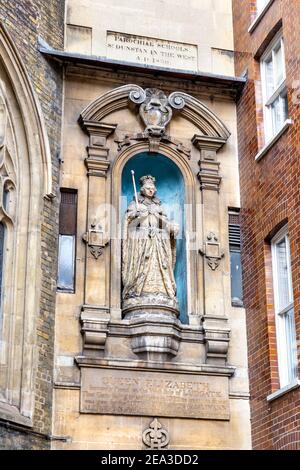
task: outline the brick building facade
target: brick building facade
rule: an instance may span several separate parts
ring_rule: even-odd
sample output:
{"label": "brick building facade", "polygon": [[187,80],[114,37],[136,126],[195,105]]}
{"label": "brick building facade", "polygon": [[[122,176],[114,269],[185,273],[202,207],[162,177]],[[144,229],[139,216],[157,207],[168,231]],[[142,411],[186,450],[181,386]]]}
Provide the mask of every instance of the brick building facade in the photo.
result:
{"label": "brick building facade", "polygon": [[[280,0],[260,2],[233,0],[233,18],[235,45],[236,76],[247,75],[248,81],[237,104],[240,179],[242,216],[244,301],[247,314],[248,347],[253,447],[257,449],[300,449],[300,395],[298,372],[294,371],[294,380],[281,380],[280,373],[286,367],[287,357],[282,356],[283,364],[279,365],[281,335],[279,322],[283,318],[276,305],[276,298],[282,287],[275,281],[274,246],[277,234],[284,225],[289,237],[292,290],[291,297],[294,310],[294,343],[296,337],[299,359],[300,313],[300,293],[299,288],[300,266],[299,234],[300,216],[299,211],[300,195],[299,191],[300,107],[299,99],[300,55],[300,34],[299,30],[300,4],[295,0]],[[281,77],[281,95],[284,100],[287,91],[287,108],[279,126],[268,138],[267,115],[272,98],[269,102],[264,99],[265,76],[263,69],[266,65],[272,76],[280,39],[283,43],[284,53],[282,61],[286,76]]]}
{"label": "brick building facade", "polygon": [[[43,1],[21,0],[17,2],[0,0],[0,8],[1,28],[3,41],[11,44],[12,51],[17,54],[24,65],[25,80],[32,85],[34,98],[39,102],[50,146],[51,164],[52,169],[49,184],[52,188],[50,194],[40,194],[40,219],[36,222],[39,226],[41,255],[39,269],[41,273],[40,284],[41,288],[40,303],[34,328],[36,359],[34,367],[34,378],[31,384],[35,397],[30,427],[22,426],[18,419],[7,419],[6,414],[1,414],[0,427],[0,448],[26,449],[31,448],[50,448],[51,437],[52,396],[54,340],[54,329],[57,259],[58,207],[58,195],[59,177],[58,173],[60,150],[62,102],[62,70],[60,65],[50,64],[38,51],[38,44],[39,38],[46,40],[54,47],[61,49],[64,44],[64,26],[65,2],[60,0]],[[34,290],[35,286],[30,285],[28,290]],[[8,66],[4,61],[4,67]],[[16,96],[17,102],[20,96]]]}
{"label": "brick building facade", "polygon": [[[247,310],[247,321],[253,445],[255,449],[300,449],[299,385],[294,343],[278,347],[285,339],[300,338],[299,188],[299,43],[300,4],[297,0],[220,1],[187,1],[187,17],[175,9],[171,0],[145,2],[116,0],[116,9],[105,0],[19,0],[15,2],[0,0],[0,269],[1,326],[0,331],[0,448],[37,449],[145,449],[157,402],[161,407],[158,418],[173,449],[247,449],[251,448],[245,314],[242,300],[239,271],[240,267],[238,158],[239,154],[243,250],[244,304]],[[110,203],[121,225],[120,197],[133,195],[126,175],[129,164],[148,174],[154,170],[169,190],[178,184],[179,201],[190,205],[194,217],[186,221],[187,235],[178,254],[182,276],[178,276],[183,308],[180,319],[163,316],[163,324],[141,317],[138,324],[127,317],[121,302],[121,241],[115,235],[104,241],[111,218],[100,207]],[[163,395],[136,410],[133,401],[127,403],[127,385],[139,401],[141,391],[158,384],[181,384],[194,405],[184,413],[175,395],[172,411]],[[167,100],[170,126],[154,136],[139,118],[147,92],[155,100]],[[72,237],[73,248],[64,259],[58,246]],[[205,392],[202,401],[190,394],[194,387]],[[195,246],[190,252],[184,243],[195,234]],[[288,338],[281,326],[290,327]],[[280,283],[287,286],[281,297]],[[67,274],[59,272],[66,262]]]}

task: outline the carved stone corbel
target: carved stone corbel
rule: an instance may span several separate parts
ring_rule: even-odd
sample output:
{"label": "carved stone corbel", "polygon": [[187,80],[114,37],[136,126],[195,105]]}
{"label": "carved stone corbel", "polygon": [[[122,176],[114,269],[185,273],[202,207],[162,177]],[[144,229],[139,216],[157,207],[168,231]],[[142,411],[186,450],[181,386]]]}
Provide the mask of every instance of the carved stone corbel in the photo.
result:
{"label": "carved stone corbel", "polygon": [[181,340],[181,332],[178,320],[170,318],[163,318],[159,313],[153,315],[149,314],[146,320],[142,318],[132,319],[129,324],[131,340],[131,346],[134,353],[144,360],[151,360],[159,362],[169,361],[177,355]]}
{"label": "carved stone corbel", "polygon": [[203,319],[203,323],[204,335],[206,350],[206,362],[214,364],[226,364],[230,338],[230,330],[227,326],[228,321],[226,317],[222,317],[210,315],[206,315]]}
{"label": "carved stone corbel", "polygon": [[205,243],[203,249],[199,249],[199,253],[204,257],[206,258],[208,266],[214,271],[217,269],[220,263],[222,258],[225,256],[223,251],[221,251],[221,249],[220,244],[216,235],[212,232],[210,232],[207,236],[206,242]]}
{"label": "carved stone corbel", "polygon": [[201,190],[206,190],[204,189],[219,191],[222,178],[219,173],[220,168],[220,164],[217,160],[217,151],[226,143],[226,139],[218,137],[212,137],[195,135],[192,140],[193,145],[200,150],[200,154],[199,169],[198,178],[200,182],[200,186]]}
{"label": "carved stone corbel", "polygon": [[81,325],[82,325],[81,330],[83,337],[83,347],[84,353],[95,350],[104,350],[108,332],[108,325],[110,318],[109,309],[102,308],[98,308],[93,306],[85,306],[85,304],[82,308],[81,317],[80,315]]}
{"label": "carved stone corbel", "polygon": [[106,176],[108,169],[110,164],[108,160],[108,156],[109,150],[106,146],[108,136],[114,132],[118,124],[109,124],[101,122],[85,121],[87,120],[80,119],[80,123],[82,127],[87,133],[89,136],[89,145],[87,148],[88,157],[85,159],[85,163],[88,170],[88,176]]}
{"label": "carved stone corbel", "polygon": [[95,259],[98,259],[102,254],[105,247],[109,243],[109,239],[104,237],[104,232],[101,226],[102,225],[98,225],[98,229],[96,224],[91,224],[91,228],[82,236],[83,241],[87,244],[91,253]]}

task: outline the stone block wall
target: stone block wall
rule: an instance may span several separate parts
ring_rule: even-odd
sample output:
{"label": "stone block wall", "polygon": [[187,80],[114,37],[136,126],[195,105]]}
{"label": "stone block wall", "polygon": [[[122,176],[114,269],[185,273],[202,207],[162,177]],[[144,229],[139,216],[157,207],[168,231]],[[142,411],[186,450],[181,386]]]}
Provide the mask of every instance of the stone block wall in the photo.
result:
{"label": "stone block wall", "polygon": [[[6,0],[0,0],[0,17],[17,48],[23,61],[40,104],[45,121],[51,149],[52,163],[53,191],[57,196],[59,184],[59,164],[62,106],[62,70],[59,64],[49,63],[39,52],[37,46],[39,37],[48,42],[53,48],[63,49],[64,43],[64,20],[65,4],[64,0],[17,0],[13,2]],[[20,449],[37,448],[46,448],[50,446],[50,441],[45,438],[51,433],[54,339],[54,324],[57,262],[58,203],[58,197],[51,199],[44,199],[44,207],[41,216],[41,230],[42,234],[41,259],[42,290],[41,294],[40,311],[37,326],[38,367],[35,385],[34,435],[23,431],[18,427],[6,427],[0,420],[0,448],[16,448]]]}

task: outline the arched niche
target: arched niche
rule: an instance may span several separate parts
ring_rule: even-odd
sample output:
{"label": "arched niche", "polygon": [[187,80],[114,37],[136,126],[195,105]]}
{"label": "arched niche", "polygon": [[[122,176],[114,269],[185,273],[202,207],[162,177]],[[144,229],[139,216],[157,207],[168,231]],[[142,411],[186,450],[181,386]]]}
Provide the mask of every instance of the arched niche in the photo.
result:
{"label": "arched niche", "polygon": [[[136,171],[136,181],[145,174],[151,174],[157,178],[158,196],[164,203],[173,191],[172,183],[176,183],[179,187],[174,198],[178,203],[181,213],[188,207],[193,212],[187,217],[183,217],[185,223],[182,227],[183,237],[179,242],[177,250],[178,258],[175,272],[176,280],[183,274],[184,280],[177,284],[181,311],[180,318],[182,323],[190,324],[190,315],[197,310],[198,292],[196,284],[197,272],[200,268],[199,259],[193,252],[188,249],[190,234],[195,234],[197,225],[196,216],[196,196],[195,192],[197,185],[196,176],[192,171],[188,162],[178,151],[163,143],[161,144],[159,154],[148,153],[149,148],[147,143],[139,142],[120,152],[113,164],[110,177],[112,192],[112,206],[113,210],[111,221],[112,238],[111,243],[111,296],[111,308],[116,309],[121,309],[121,298],[120,294],[122,290],[121,279],[121,243],[124,214],[128,203],[132,200],[133,192],[130,170]],[[180,218],[180,214],[176,214],[175,217]]]}
{"label": "arched niche", "polygon": [[[168,98],[168,102],[171,107],[176,110],[180,110],[182,116],[191,122],[206,136],[227,140],[230,136],[230,132],[222,121],[203,103],[196,98],[186,93],[177,91],[170,94]],[[128,84],[116,88],[107,92],[100,96],[87,106],[82,112],[79,118],[80,123],[84,128],[90,123],[100,122],[112,113],[118,110],[123,109],[128,107],[130,101],[138,105],[143,103],[145,93],[143,89],[137,85],[132,84]]]}
{"label": "arched niche", "polygon": [[183,176],[177,165],[171,159],[160,153],[155,154],[147,152],[143,152],[135,155],[130,158],[125,165],[122,172],[122,186],[121,191],[122,195],[121,218],[123,224],[125,211],[132,199],[134,193],[132,179],[131,170],[135,171],[136,182],[138,191],[139,182],[140,178],[145,175],[151,175],[156,178],[157,196],[161,201],[164,209],[170,220],[174,220],[180,226],[180,232],[176,242],[176,254],[175,277],[180,314],[180,319],[182,323],[188,323],[187,306],[187,268],[186,245],[186,232],[184,211],[185,203],[185,189]]}
{"label": "arched niche", "polygon": [[[107,217],[99,211],[96,199],[111,204],[110,228],[107,232],[109,241],[102,263],[91,265],[87,257],[86,283],[90,301],[86,303],[88,307],[83,306],[84,315],[82,321],[90,317],[89,305],[93,304],[99,318],[99,332],[104,331],[99,340],[103,349],[110,319],[118,323],[122,316],[121,293],[121,266],[122,210],[121,205],[123,169],[129,160],[144,152],[153,154],[153,162],[157,153],[171,160],[179,169],[183,177],[185,192],[185,202],[188,212],[186,219],[186,268],[187,287],[186,298],[188,323],[202,331],[203,326],[201,320],[205,312],[213,311],[214,316],[206,318],[204,328],[207,333],[206,340],[211,346],[209,352],[212,357],[220,357],[223,362],[226,358],[223,349],[219,355],[219,345],[228,347],[228,329],[224,330],[224,339],[214,341],[214,333],[217,326],[222,332],[227,320],[224,312],[222,271],[213,274],[214,290],[206,287],[211,284],[212,273],[208,263],[213,259],[220,262],[220,244],[218,240],[220,225],[219,197],[221,181],[220,164],[217,159],[217,153],[230,137],[230,132],[222,121],[206,106],[196,98],[181,91],[174,92],[167,96],[162,90],[154,88],[143,89],[136,85],[123,85],[105,93],[91,103],[83,110],[79,118],[80,125],[89,136],[88,155],[85,162],[88,169],[89,183],[87,231],[94,222],[91,214],[97,214],[100,221],[107,226]],[[196,134],[187,135],[184,141],[179,141],[176,131],[169,135],[169,124],[178,113],[184,119],[191,122],[196,129]],[[117,112],[127,108],[135,109],[137,121],[131,120],[129,127],[120,126],[118,131],[120,117]],[[89,288],[88,277],[89,270],[95,279],[96,270],[103,281],[98,293],[99,302],[95,302],[94,290]],[[208,238],[212,232],[214,236],[214,245],[207,243]],[[138,342],[131,348],[140,352]],[[179,349],[174,348],[173,355]],[[113,125],[111,119],[116,120]]]}
{"label": "arched niche", "polygon": [[43,205],[43,197],[52,197],[51,157],[48,140],[40,108],[24,66],[16,48],[2,24],[0,23],[0,201],[0,220],[5,230],[1,304],[0,363],[0,418],[31,426],[34,410],[34,398],[35,380],[38,358],[36,330],[40,303],[41,277],[41,267],[40,250],[41,244],[41,217]]}

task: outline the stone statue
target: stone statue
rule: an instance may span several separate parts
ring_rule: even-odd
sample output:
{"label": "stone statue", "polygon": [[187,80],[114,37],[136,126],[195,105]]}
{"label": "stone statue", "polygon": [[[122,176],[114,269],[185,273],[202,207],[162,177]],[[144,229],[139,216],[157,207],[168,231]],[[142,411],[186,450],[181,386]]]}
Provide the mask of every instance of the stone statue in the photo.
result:
{"label": "stone statue", "polygon": [[179,314],[176,296],[176,285],[174,275],[174,270],[176,259],[176,237],[180,226],[169,220],[163,209],[161,202],[156,196],[155,178],[150,175],[144,176],[140,179],[141,191],[136,193],[134,177],[134,172],[132,172],[135,192],[134,200],[128,206],[125,217],[122,256],[123,306],[123,312],[138,315],[149,313],[168,315],[177,317]]}

